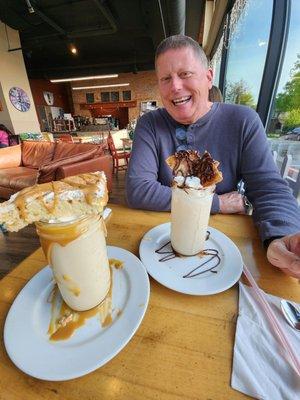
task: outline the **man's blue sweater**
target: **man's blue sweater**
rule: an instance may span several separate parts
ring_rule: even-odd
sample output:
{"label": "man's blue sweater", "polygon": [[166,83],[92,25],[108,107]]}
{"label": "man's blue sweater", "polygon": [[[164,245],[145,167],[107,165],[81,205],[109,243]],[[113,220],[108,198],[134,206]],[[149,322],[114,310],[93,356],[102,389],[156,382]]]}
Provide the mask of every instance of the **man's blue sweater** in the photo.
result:
{"label": "man's blue sweater", "polygon": [[[263,126],[257,113],[248,107],[221,103],[214,103],[210,111],[193,124],[186,126],[188,148],[197,150],[202,154],[206,149],[214,159],[220,161],[219,167],[223,175],[223,181],[217,184],[212,207],[212,213],[219,213],[219,204],[218,195],[236,190],[237,184],[242,178],[246,185],[246,195],[254,206],[253,218],[259,229],[260,235],[262,240],[294,233],[300,231],[300,212],[299,207],[286,182],[282,179],[273,159]],[[170,211],[172,172],[165,161],[168,157],[176,152],[176,148],[180,145],[175,135],[175,129],[182,126],[171,117],[164,108],[143,115],[139,120],[135,132],[132,153],[127,174],[127,181],[126,190],[128,203],[130,207],[160,211]]]}

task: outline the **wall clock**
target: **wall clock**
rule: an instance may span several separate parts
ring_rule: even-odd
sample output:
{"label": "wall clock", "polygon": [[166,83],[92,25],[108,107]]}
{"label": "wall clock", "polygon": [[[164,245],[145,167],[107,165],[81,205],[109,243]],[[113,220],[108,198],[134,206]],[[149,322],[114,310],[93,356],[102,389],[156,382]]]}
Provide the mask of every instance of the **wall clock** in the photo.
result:
{"label": "wall clock", "polygon": [[30,102],[29,98],[27,94],[22,88],[16,87],[12,87],[9,91],[9,97],[11,102],[16,109],[20,111],[25,112],[29,110],[30,106]]}

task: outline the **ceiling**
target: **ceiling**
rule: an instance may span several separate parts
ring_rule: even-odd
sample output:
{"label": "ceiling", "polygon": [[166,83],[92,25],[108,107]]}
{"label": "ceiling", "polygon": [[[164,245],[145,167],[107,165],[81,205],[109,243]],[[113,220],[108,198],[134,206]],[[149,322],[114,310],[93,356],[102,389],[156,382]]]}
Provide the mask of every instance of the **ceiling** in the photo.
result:
{"label": "ceiling", "polygon": [[[21,45],[29,78],[59,78],[85,76],[107,73],[134,72],[153,69],[154,52],[157,45],[163,38],[174,34],[185,33],[198,41],[201,36],[202,17],[204,13],[205,0],[0,0],[0,20],[12,28],[20,32]],[[74,55],[69,51],[72,44],[78,49],[78,54]]]}

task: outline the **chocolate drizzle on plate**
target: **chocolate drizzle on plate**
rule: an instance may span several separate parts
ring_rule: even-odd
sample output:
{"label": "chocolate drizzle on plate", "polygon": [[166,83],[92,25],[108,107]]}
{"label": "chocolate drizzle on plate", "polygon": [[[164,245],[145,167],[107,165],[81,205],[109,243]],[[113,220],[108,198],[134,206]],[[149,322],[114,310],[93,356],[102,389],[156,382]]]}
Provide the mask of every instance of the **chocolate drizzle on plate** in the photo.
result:
{"label": "chocolate drizzle on plate", "polygon": [[[218,271],[214,269],[220,264],[221,260],[217,249],[206,249],[201,253],[204,255],[210,255],[211,257],[189,272],[185,275],[184,274],[183,278],[190,278],[201,275],[202,274],[206,272],[208,272],[217,273]],[[201,268],[205,265],[206,265],[211,262],[215,265],[213,265],[203,270],[197,271]]]}
{"label": "chocolate drizzle on plate", "polygon": [[[192,278],[200,275],[207,272],[217,273],[218,271],[215,269],[220,265],[221,259],[219,255],[219,251],[216,249],[206,249],[199,253],[202,256],[212,256],[207,260],[202,262],[201,264],[194,268],[181,278]],[[169,241],[163,245],[158,249],[154,252],[164,256],[157,261],[164,262],[173,259],[177,257],[186,257],[179,254],[175,252],[171,245],[171,241]],[[206,240],[208,240],[211,232],[207,231]],[[171,250],[167,249],[170,244]],[[201,268],[206,265],[205,269]]]}

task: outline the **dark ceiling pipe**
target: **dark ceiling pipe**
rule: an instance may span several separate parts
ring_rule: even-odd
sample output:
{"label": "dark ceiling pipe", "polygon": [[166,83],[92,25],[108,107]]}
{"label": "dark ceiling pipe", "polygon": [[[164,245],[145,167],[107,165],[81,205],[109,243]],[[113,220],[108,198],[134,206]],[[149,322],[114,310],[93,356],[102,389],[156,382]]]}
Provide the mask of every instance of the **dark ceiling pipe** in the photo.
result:
{"label": "dark ceiling pipe", "polygon": [[[149,19],[153,24],[156,23],[156,29],[150,32],[154,46],[155,47],[164,39],[170,35],[183,34],[185,33],[185,29],[186,11],[185,0],[156,0],[156,6],[154,7],[155,2],[147,2],[144,0],[144,5],[146,10],[152,10],[153,14]],[[160,21],[160,26],[157,25],[158,20],[157,17],[159,17]],[[162,28],[162,31],[159,29]]]}
{"label": "dark ceiling pipe", "polygon": [[58,32],[58,34],[67,36],[67,32],[54,21],[46,15],[36,6],[35,2],[31,1],[32,5],[34,8],[34,13],[38,15],[41,19]]}
{"label": "dark ceiling pipe", "polygon": [[[131,60],[107,62],[77,65],[63,66],[51,67],[47,67],[47,71],[58,71],[73,70],[93,68],[105,67],[116,66],[134,66],[135,64],[139,65],[140,64],[149,63],[149,58],[144,58],[146,59],[141,59],[136,61],[136,62]],[[32,73],[40,71],[43,69],[42,65],[39,69],[39,67],[33,68],[29,68],[29,71]]]}
{"label": "dark ceiling pipe", "polygon": [[102,35],[112,34],[117,32],[117,25],[115,20],[113,16],[106,6],[102,4],[101,0],[93,0],[94,4],[101,13],[101,15],[105,17],[111,27],[102,29],[100,28],[87,30],[75,31],[67,31],[61,27],[54,21],[50,18],[36,6],[35,2],[31,1],[35,12],[42,20],[55,29],[57,33],[46,35],[36,36],[33,38],[29,38],[25,41],[30,40],[39,41],[51,37],[55,37],[61,35],[67,37],[68,39],[72,39]]}
{"label": "dark ceiling pipe", "polygon": [[181,0],[173,1],[175,0],[167,0],[166,3],[169,20],[170,30],[170,36],[173,35],[180,35],[178,34],[184,35],[185,33],[186,11],[186,2]]}

